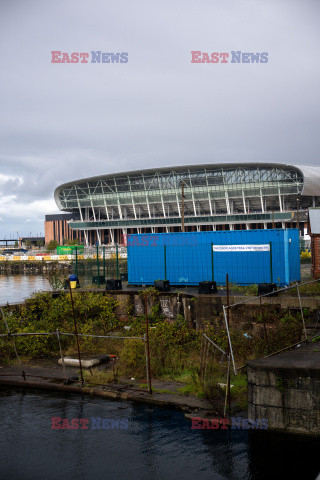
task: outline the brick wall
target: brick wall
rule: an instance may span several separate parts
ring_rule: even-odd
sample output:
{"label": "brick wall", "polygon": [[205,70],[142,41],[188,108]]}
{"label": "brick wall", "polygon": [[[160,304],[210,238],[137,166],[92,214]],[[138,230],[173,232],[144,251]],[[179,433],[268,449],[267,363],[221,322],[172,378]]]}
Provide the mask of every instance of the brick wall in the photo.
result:
{"label": "brick wall", "polygon": [[320,278],[320,235],[318,234],[312,234],[311,237],[311,259],[312,263],[311,270],[313,278],[316,279]]}

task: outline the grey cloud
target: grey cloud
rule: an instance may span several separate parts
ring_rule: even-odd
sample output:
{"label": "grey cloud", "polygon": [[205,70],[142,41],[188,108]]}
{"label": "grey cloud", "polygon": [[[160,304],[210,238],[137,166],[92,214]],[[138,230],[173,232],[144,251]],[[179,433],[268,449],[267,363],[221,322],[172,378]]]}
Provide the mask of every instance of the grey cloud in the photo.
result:
{"label": "grey cloud", "polygon": [[[319,164],[319,66],[318,59],[319,32],[318,23],[320,3],[310,0],[308,6],[297,0],[272,0],[268,2],[238,1],[219,1],[133,2],[126,0],[117,2],[93,1],[89,3],[70,1],[47,2],[31,0],[0,3],[0,31],[2,74],[0,81],[1,102],[0,139],[0,173],[23,177],[23,183],[9,181],[1,187],[1,195],[15,195],[18,202],[28,203],[52,199],[54,188],[59,184],[73,179],[106,173],[167,165],[245,161],[277,161],[307,164]],[[269,61],[266,65],[207,64],[191,64],[191,50],[227,52],[234,50],[253,52],[269,51]],[[71,51],[129,51],[128,64],[50,64],[51,50]],[[1,228],[12,228],[2,212]],[[41,229],[41,221],[37,220],[37,228]]]}

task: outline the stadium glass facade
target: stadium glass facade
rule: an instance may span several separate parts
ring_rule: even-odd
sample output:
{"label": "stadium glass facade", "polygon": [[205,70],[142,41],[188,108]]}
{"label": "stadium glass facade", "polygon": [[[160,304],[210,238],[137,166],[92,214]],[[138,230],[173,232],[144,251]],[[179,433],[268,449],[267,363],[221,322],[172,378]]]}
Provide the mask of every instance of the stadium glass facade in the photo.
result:
{"label": "stadium glass facade", "polygon": [[182,214],[182,184],[184,192],[185,231],[244,229],[280,227],[297,227],[297,210],[299,210],[299,225],[302,235],[308,206],[320,206],[320,167],[298,167],[281,164],[216,164],[214,165],[188,166],[135,171],[89,178],[71,182],[60,186],[55,191],[55,200],[60,210],[68,213],[68,227],[73,231],[77,231],[85,243],[90,244],[122,243],[124,234],[132,233],[181,232]]}

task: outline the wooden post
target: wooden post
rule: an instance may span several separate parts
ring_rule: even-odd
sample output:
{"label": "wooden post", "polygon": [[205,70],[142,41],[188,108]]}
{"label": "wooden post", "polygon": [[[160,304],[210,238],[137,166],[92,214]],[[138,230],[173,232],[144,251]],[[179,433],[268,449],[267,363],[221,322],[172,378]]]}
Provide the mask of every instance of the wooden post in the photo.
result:
{"label": "wooden post", "polygon": [[83,387],[84,381],[82,368],[81,359],[80,348],[78,334],[77,326],[74,308],[74,304],[73,299],[71,285],[69,281],[69,286],[71,301],[73,316],[75,330],[76,340],[78,353],[79,365],[80,367],[81,381]]}
{"label": "wooden post", "polygon": [[146,348],[147,372],[148,388],[149,394],[152,394],[151,377],[150,358],[149,339],[149,328],[148,321],[147,302],[147,294],[145,294],[145,308],[146,328],[145,340]]}

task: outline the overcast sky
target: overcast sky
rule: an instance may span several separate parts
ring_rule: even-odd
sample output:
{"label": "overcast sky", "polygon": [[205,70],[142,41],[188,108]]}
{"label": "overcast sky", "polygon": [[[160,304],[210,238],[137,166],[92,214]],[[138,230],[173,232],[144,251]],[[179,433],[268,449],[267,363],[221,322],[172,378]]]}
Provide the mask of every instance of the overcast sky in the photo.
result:
{"label": "overcast sky", "polygon": [[[279,162],[319,166],[319,90],[320,2],[316,0],[200,0],[196,1],[182,0],[141,1],[79,0],[0,0],[0,42],[1,47],[0,106],[0,236],[44,232],[43,222],[45,214],[58,212],[53,197],[54,188],[61,183],[85,177],[136,169],[175,165],[229,162]],[[268,52],[268,63],[202,63],[191,63],[191,50],[205,52]],[[51,63],[51,51],[71,52],[128,52],[128,63],[91,63],[91,56],[88,63]]]}

